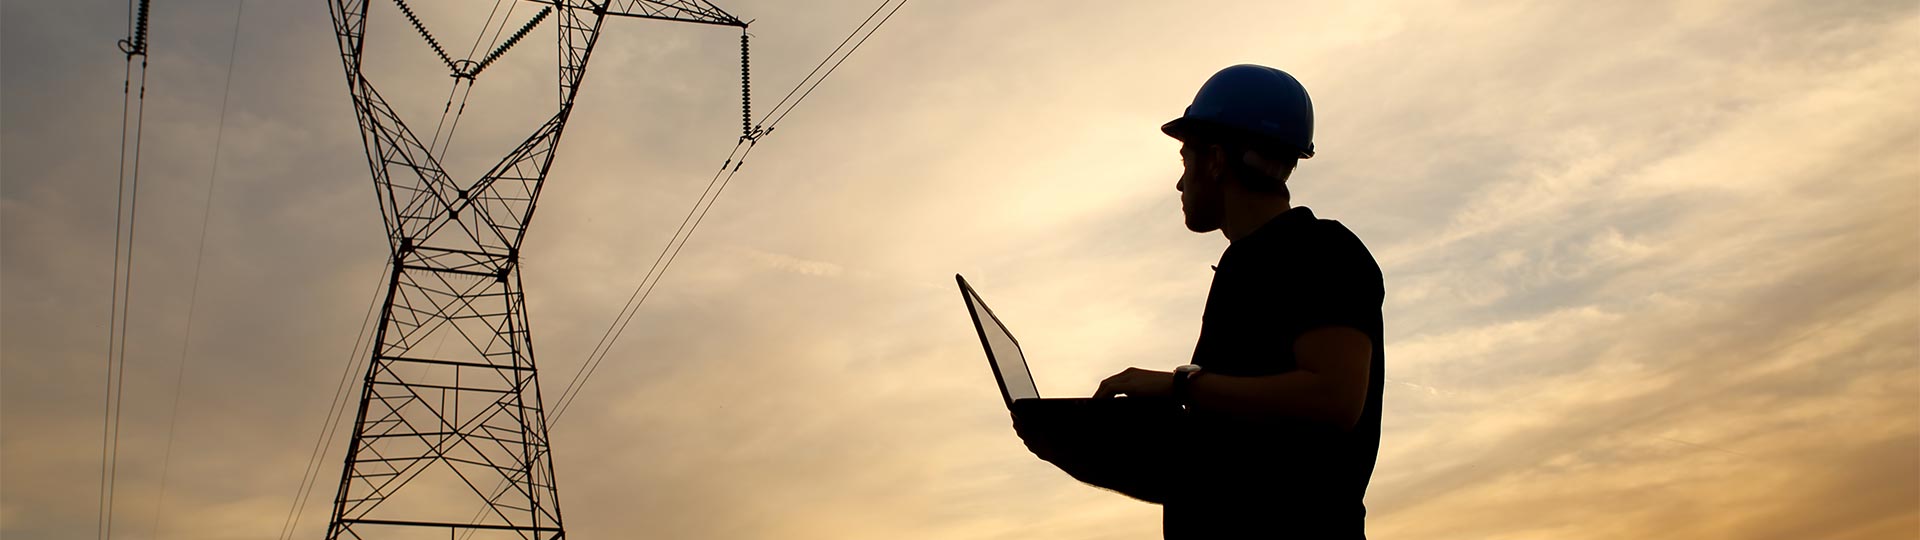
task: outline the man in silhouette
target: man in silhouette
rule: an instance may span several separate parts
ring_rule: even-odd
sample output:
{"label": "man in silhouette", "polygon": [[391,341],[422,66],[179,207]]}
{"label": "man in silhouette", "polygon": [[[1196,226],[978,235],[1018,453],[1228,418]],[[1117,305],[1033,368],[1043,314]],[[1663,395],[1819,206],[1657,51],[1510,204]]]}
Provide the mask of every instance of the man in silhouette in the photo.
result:
{"label": "man in silhouette", "polygon": [[[1192,363],[1165,372],[1131,367],[1100,382],[1095,398],[1170,400],[1175,414],[1132,418],[1014,418],[1016,430],[1035,454],[1083,481],[1163,506],[1166,538],[1259,538],[1364,539],[1364,498],[1379,444],[1383,368],[1381,303],[1384,295],[1381,271],[1363,243],[1339,222],[1317,218],[1309,208],[1292,206],[1288,185],[1299,159],[1313,156],[1311,104],[1303,87],[1287,73],[1263,66],[1239,65],[1223,69],[1205,83],[1184,115],[1161,128],[1180,142],[1184,171],[1178,182],[1187,227],[1197,233],[1221,232],[1231,241],[1216,266]],[[1136,414],[1137,406],[1104,410],[1105,414]],[[1124,426],[1119,428],[1073,429],[1074,425]]]}

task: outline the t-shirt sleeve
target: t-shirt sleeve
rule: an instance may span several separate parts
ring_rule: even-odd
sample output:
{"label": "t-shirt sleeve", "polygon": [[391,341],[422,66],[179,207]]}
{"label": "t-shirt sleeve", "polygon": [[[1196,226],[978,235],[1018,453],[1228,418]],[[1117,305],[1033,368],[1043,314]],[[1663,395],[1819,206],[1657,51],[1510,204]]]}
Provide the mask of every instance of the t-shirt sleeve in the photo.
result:
{"label": "t-shirt sleeve", "polygon": [[1297,331],[1303,332],[1325,326],[1346,326],[1367,332],[1378,323],[1384,294],[1381,270],[1361,241],[1343,226],[1333,222],[1318,224],[1326,228],[1313,244],[1315,256],[1304,258],[1300,269],[1303,279],[1295,295],[1294,323]]}

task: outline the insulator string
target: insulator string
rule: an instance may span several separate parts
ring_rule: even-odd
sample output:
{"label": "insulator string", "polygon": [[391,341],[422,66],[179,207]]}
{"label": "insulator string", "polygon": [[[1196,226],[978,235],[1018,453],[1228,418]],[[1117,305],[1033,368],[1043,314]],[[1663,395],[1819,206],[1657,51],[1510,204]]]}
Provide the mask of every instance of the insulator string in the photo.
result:
{"label": "insulator string", "polygon": [[548,16],[551,12],[551,7],[544,7],[536,16],[525,24],[483,59],[469,76],[474,76],[493,62],[522,39]]}
{"label": "insulator string", "polygon": [[749,58],[749,35],[743,26],[740,38],[741,52],[741,84],[742,106],[742,138],[747,140],[754,137],[751,120],[751,96]]}
{"label": "insulator string", "polygon": [[417,32],[422,37],[441,60],[451,69],[457,72],[458,68],[455,63],[421,21],[414,13],[404,0],[393,0],[404,16],[412,25]]}

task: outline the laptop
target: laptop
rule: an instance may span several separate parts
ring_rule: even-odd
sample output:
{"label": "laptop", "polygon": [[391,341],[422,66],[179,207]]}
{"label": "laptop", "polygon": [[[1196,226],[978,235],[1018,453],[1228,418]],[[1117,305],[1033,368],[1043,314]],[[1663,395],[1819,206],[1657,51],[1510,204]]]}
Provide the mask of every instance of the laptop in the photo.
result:
{"label": "laptop", "polygon": [[1010,411],[1023,417],[1032,415],[1064,419],[1062,415],[1088,420],[1087,415],[1070,413],[1064,411],[1093,409],[1102,411],[1121,409],[1168,414],[1178,411],[1171,400],[1123,397],[1119,398],[1041,398],[1018,342],[1004,324],[963,277],[956,274],[958,285],[999,386],[1004,400]]}

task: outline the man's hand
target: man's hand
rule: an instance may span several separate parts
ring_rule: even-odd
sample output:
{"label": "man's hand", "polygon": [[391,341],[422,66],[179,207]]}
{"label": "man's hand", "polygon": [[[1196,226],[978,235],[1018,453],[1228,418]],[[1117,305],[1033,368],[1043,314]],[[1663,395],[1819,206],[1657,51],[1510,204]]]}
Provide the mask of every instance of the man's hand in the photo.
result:
{"label": "man's hand", "polygon": [[1034,455],[1058,468],[1076,480],[1155,504],[1163,504],[1166,496],[1166,467],[1159,466],[1168,456],[1152,443],[1165,437],[1153,436],[1143,440],[1125,439],[1112,430],[1095,428],[1091,431],[1042,422],[1015,414],[1012,418],[1014,428],[1027,447]]}
{"label": "man's hand", "polygon": [[1135,368],[1129,368],[1102,381],[1094,394],[1094,398],[1110,398],[1119,395],[1144,398],[1170,398],[1172,394],[1173,376],[1171,372],[1157,371]]}
{"label": "man's hand", "polygon": [[1050,434],[1028,422],[1023,422],[1019,415],[1012,415],[1013,426],[1017,434],[1029,450],[1037,457],[1044,461],[1057,464],[1062,457],[1060,449]]}

